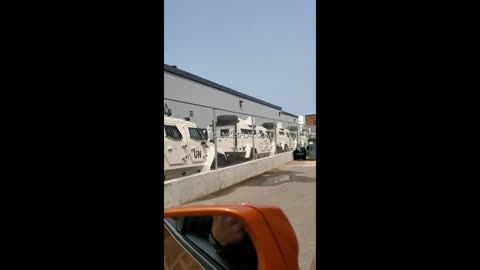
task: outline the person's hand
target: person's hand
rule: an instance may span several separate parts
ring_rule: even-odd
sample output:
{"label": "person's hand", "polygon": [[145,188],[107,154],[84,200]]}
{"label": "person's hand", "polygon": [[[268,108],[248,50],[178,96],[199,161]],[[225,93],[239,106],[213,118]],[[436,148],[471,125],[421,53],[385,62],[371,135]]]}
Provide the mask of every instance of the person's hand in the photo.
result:
{"label": "person's hand", "polygon": [[230,216],[225,215],[223,216],[213,216],[212,234],[215,239],[219,244],[223,246],[227,246],[235,243],[241,240],[246,234],[241,223]]}

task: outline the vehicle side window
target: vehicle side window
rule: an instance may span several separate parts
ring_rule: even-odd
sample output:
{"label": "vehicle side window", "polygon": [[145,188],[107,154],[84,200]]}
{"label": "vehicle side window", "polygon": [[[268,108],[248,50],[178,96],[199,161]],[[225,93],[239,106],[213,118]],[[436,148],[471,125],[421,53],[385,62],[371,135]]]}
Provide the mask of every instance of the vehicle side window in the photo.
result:
{"label": "vehicle side window", "polygon": [[198,128],[198,129],[201,133],[203,137],[203,139],[207,140],[206,139],[208,138],[208,134],[207,129],[203,128]]}
{"label": "vehicle side window", "polygon": [[265,132],[267,133],[267,137],[269,138],[273,138],[273,132],[269,131]]}
{"label": "vehicle side window", "polygon": [[285,135],[285,132],[281,131],[279,131],[279,135]]}
{"label": "vehicle side window", "polygon": [[262,139],[265,138],[265,133],[264,135],[263,131],[259,131],[260,136]]}
{"label": "vehicle side window", "polygon": [[182,218],[177,217],[174,217],[170,218],[165,218],[165,220],[171,224],[178,232],[181,232],[181,227],[183,220]]}
{"label": "vehicle side window", "polygon": [[183,138],[181,133],[176,126],[169,125],[165,125],[164,129],[165,127],[166,136],[175,139],[181,139]]}
{"label": "vehicle side window", "polygon": [[193,139],[202,140],[204,139],[202,133],[197,128],[193,128],[189,127],[188,130],[189,128],[189,133],[191,138]]}
{"label": "vehicle side window", "polygon": [[247,129],[241,129],[242,134],[248,135],[247,134],[251,135],[252,134],[256,134],[255,130]]}
{"label": "vehicle side window", "polygon": [[227,137],[229,133],[229,129],[221,129],[220,131],[221,137]]}
{"label": "vehicle side window", "polygon": [[[207,269],[219,269],[242,270],[258,270],[258,264],[257,255],[252,240],[248,234],[244,235],[243,239],[232,244],[229,244],[225,250],[221,251],[217,250],[212,244],[210,237],[212,230],[214,219],[212,216],[191,216],[183,218],[182,227],[178,236],[186,240],[199,250],[201,255],[209,261],[213,262],[216,267],[214,268],[204,268]],[[191,268],[177,268],[180,269],[193,269]]]}

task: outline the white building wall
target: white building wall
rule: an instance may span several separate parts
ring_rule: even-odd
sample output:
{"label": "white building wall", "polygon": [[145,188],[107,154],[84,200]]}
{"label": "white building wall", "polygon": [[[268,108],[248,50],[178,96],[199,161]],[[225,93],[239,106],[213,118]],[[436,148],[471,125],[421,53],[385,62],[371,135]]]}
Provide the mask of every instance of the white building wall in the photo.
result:
{"label": "white building wall", "polygon": [[[293,117],[282,114],[279,115],[280,110],[228,93],[223,91],[183,77],[166,71],[164,71],[164,97],[166,98],[188,102],[234,111],[245,113],[247,115],[237,115],[241,118],[246,118],[248,113],[269,118],[293,122]],[[212,109],[198,106],[165,100],[165,102],[172,111],[172,116],[181,118],[190,117],[191,121],[196,123],[201,127],[205,127],[212,123],[213,117]],[[215,115],[230,114],[234,114],[229,112],[222,112],[217,110]],[[263,118],[262,121],[257,121],[256,124],[260,124],[266,121]],[[239,104],[239,101],[243,101],[241,108]],[[192,111],[193,117],[191,115]]]}
{"label": "white building wall", "polygon": [[298,118],[293,117],[288,115],[282,114],[281,115],[279,119],[281,121],[285,121],[298,124]]}

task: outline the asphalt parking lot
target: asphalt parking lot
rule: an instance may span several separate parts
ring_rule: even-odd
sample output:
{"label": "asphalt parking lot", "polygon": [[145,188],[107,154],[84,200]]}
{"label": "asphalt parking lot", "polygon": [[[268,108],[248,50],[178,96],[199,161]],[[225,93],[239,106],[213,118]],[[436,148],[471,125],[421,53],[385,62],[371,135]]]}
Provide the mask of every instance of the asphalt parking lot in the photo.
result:
{"label": "asphalt parking lot", "polygon": [[300,270],[309,269],[315,252],[316,230],[316,161],[292,161],[277,168],[271,170],[265,173],[246,180],[236,185],[207,196],[189,204],[221,203],[230,202],[243,202],[276,205],[282,209],[290,221],[296,233],[300,248],[299,261]]}

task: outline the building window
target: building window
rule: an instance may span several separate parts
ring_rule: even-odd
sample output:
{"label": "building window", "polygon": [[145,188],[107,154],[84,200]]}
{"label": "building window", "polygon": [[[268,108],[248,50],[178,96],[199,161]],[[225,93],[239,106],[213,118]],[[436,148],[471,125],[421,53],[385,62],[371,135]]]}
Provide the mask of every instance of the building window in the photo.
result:
{"label": "building window", "polygon": [[313,125],[316,125],[316,120],[313,120]]}

